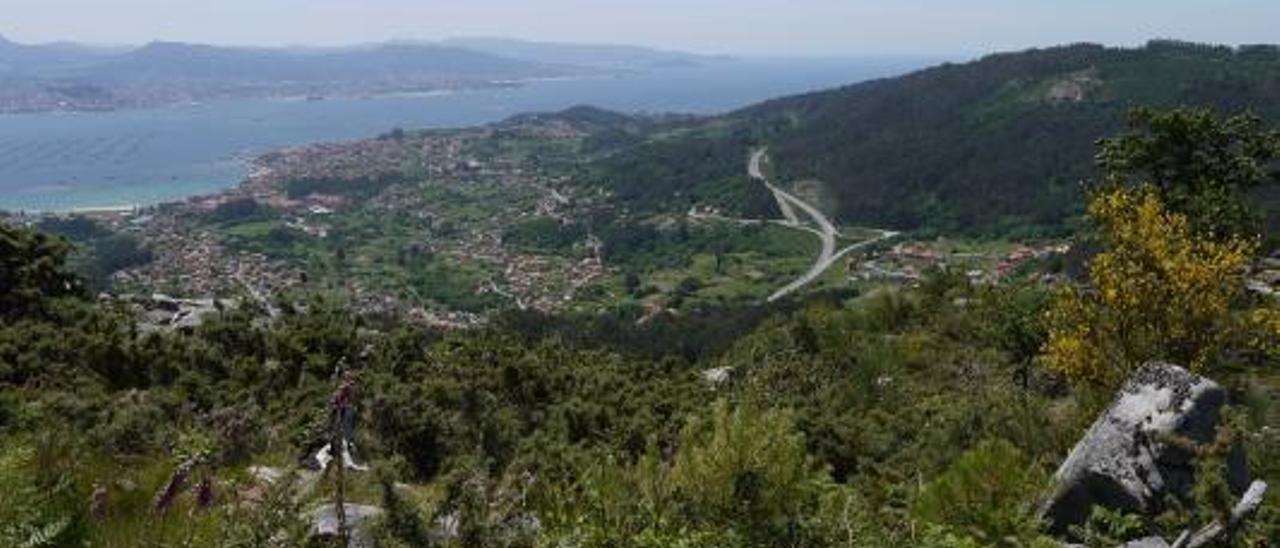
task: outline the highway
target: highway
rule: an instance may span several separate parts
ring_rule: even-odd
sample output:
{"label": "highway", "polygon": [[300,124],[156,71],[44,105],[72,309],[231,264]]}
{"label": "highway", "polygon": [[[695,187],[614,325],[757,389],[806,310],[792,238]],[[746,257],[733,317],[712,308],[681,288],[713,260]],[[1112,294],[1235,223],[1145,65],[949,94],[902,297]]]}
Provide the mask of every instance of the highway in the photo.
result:
{"label": "highway", "polygon": [[[880,230],[877,237],[852,245],[837,251],[837,240],[839,232],[824,214],[812,205],[772,184],[764,174],[761,165],[767,153],[767,148],[762,148],[753,152],[748,163],[748,175],[753,179],[761,181],[773,194],[786,221],[786,225],[812,232],[820,238],[821,249],[812,267],[797,279],[776,291],[768,298],[768,302],[773,302],[783,298],[817,279],[838,260],[853,251],[896,236],[897,232]],[[797,214],[796,209],[801,210],[812,219],[817,228],[804,225]]]}

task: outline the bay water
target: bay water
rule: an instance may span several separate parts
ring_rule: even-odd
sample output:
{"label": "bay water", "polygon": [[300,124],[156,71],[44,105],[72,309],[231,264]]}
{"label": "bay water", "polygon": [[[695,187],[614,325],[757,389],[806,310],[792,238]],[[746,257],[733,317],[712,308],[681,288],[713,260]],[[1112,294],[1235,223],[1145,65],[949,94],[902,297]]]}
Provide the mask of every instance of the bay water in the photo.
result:
{"label": "bay water", "polygon": [[628,112],[720,113],[771,98],[895,75],[930,64],[932,59],[879,57],[835,59],[732,59],[694,67],[668,68],[622,76],[526,82],[519,86],[360,98],[335,98],[316,101],[273,99],[232,100],[113,112],[0,115],[0,209],[14,211],[55,211],[147,205],[215,192],[237,184],[246,175],[248,158],[272,149],[309,143],[371,137],[397,127],[408,129],[458,127],[489,123],[522,113],[555,111],[582,104]]}

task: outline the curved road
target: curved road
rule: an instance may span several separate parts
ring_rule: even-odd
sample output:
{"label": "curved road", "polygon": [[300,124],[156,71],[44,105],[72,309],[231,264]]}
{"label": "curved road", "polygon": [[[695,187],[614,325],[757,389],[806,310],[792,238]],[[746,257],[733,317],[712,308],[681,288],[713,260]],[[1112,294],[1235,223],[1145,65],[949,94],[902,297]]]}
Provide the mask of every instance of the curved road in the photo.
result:
{"label": "curved road", "polygon": [[[837,252],[836,247],[837,230],[824,214],[815,207],[772,184],[762,172],[761,163],[767,154],[767,148],[761,148],[751,155],[748,165],[748,173],[751,178],[761,181],[773,194],[786,220],[788,225],[814,232],[821,240],[821,250],[812,267],[799,278],[775,292],[768,298],[768,302],[774,302],[792,293],[820,277],[831,265],[850,252],[896,236],[897,232],[881,230],[879,236],[847,247]],[[795,211],[796,207],[812,218],[818,229],[802,225]]]}

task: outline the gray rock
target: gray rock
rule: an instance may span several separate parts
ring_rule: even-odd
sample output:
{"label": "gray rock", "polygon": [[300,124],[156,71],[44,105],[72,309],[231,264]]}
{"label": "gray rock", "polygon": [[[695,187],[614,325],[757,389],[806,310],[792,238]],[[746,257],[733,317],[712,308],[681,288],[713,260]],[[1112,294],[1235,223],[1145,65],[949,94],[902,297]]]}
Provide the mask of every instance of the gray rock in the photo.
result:
{"label": "gray rock", "polygon": [[1280,284],[1280,270],[1264,270],[1254,274],[1254,279],[1255,279],[1269,285],[1276,285]]}
{"label": "gray rock", "polygon": [[176,299],[164,294],[157,293],[152,295],[150,304],[153,308],[173,312],[177,312],[181,305]]}
{"label": "gray rock", "polygon": [[[1226,392],[1215,382],[1169,364],[1150,364],[1137,371],[1120,392],[1116,400],[1077,444],[1056,473],[1057,487],[1041,510],[1053,533],[1063,534],[1073,525],[1084,524],[1095,505],[1128,512],[1155,513],[1166,495],[1186,496],[1194,482],[1194,455],[1168,442],[1172,438],[1184,438],[1202,444],[1214,439],[1221,409],[1226,404]],[[1229,463],[1231,485],[1240,494],[1248,484],[1248,474],[1242,451],[1236,451]]]}
{"label": "gray rock", "polygon": [[457,538],[460,530],[461,520],[459,513],[456,510],[447,514],[441,515],[436,519],[435,526],[432,531],[432,535],[439,543],[444,544]]}
{"label": "gray rock", "polygon": [[[350,546],[354,548],[364,548],[374,546],[368,530],[368,526],[371,519],[381,515],[383,509],[373,506],[347,503],[343,505],[346,521],[349,528]],[[338,533],[337,504],[326,504],[310,512],[312,535],[323,537],[336,537]]]}
{"label": "gray rock", "polygon": [[158,309],[156,310],[149,310],[143,313],[139,321],[146,324],[156,326],[167,326],[171,324],[174,318],[174,313]]}
{"label": "gray rock", "polygon": [[192,332],[203,324],[206,315],[215,311],[212,310],[185,309],[175,316],[172,327],[175,330],[186,332]]}
{"label": "gray rock", "polygon": [[701,372],[704,382],[712,387],[716,387],[721,385],[728,381],[733,371],[733,367],[719,367],[705,370]]}
{"label": "gray rock", "polygon": [[264,466],[250,466],[248,469],[249,474],[258,481],[269,484],[273,484],[286,476],[285,471],[279,468]]}
{"label": "gray rock", "polygon": [[1148,537],[1146,538],[1130,541],[1123,545],[1121,548],[1170,548],[1170,544],[1162,538],[1158,537]]}
{"label": "gray rock", "polygon": [[178,299],[157,293],[149,298],[142,298],[126,295],[116,298],[121,302],[129,303],[134,307],[139,329],[144,332],[167,331],[175,331],[189,333],[201,326],[210,316],[239,306],[239,301],[232,299]]}

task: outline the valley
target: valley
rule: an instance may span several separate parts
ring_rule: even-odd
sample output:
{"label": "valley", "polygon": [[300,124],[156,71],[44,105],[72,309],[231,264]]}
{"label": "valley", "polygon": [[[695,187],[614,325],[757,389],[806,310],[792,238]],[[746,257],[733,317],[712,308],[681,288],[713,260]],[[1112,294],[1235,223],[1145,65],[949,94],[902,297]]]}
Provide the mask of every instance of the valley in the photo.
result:
{"label": "valley", "polygon": [[[885,284],[911,284],[923,272],[864,268],[863,264],[893,264],[912,247],[888,244],[898,232],[835,226],[820,209],[768,181],[763,174],[766,149],[744,150],[742,180],[766,187],[776,201],[778,220],[729,218],[710,205],[694,205],[687,213],[632,209],[607,189],[593,184],[593,161],[614,154],[618,145],[601,140],[617,133],[640,135],[671,122],[658,118],[629,117],[583,107],[555,114],[523,116],[495,124],[468,129],[389,133],[374,139],[297,147],[256,158],[247,181],[225,192],[147,208],[91,214],[94,222],[152,254],[148,261],[103,274],[99,287],[124,294],[157,292],[187,298],[287,299],[317,293],[334,297],[363,314],[414,321],[449,329],[477,327],[505,309],[549,314],[599,314],[623,308],[637,323],[691,309],[774,303],[799,292],[864,291]],[[995,280],[1004,256],[981,253],[966,258],[973,279]],[[944,252],[916,264],[922,270],[961,261]],[[58,215],[32,218],[35,225],[58,231]]]}
{"label": "valley", "polygon": [[[783,298],[822,276],[837,260],[853,251],[898,236],[896,232],[878,229],[878,236],[846,247],[836,252],[836,242],[839,232],[823,213],[813,206],[770,183],[761,168],[762,161],[766,158],[767,148],[752,152],[748,165],[748,174],[751,179],[757,180],[768,187],[773,194],[788,226],[813,231],[820,239],[822,247],[813,267],[802,276],[769,296],[770,302]],[[812,218],[813,223],[817,225],[817,229],[805,226],[795,213],[795,208],[799,208]]]}
{"label": "valley", "polygon": [[[244,291],[275,295],[329,294],[365,313],[455,327],[478,326],[501,310],[596,314],[621,308],[638,321],[687,309],[777,302],[803,292],[872,291],[880,284],[915,284],[929,268],[954,266],[972,280],[992,283],[1019,271],[1019,265],[1065,256],[1070,248],[1062,236],[1079,204],[1079,188],[1066,193],[1061,174],[1088,174],[1089,155],[1070,153],[1093,140],[1081,128],[1113,127],[1120,115],[1111,94],[1126,93],[1134,100],[1153,101],[1154,86],[1132,87],[1111,67],[1160,65],[1163,59],[1189,68],[1229,58],[1264,84],[1280,62],[1261,50],[1232,51],[1157,41],[1130,52],[1075,46],[991,57],[829,91],[774,100],[717,116],[628,115],[586,107],[509,119],[459,130],[395,130],[377,138],[291,148],[258,156],[245,183],[220,193],[98,217],[121,239],[153,255],[150,261],[111,261],[95,270],[99,287],[119,292],[164,292],[194,298],[228,297]],[[864,120],[881,120],[894,146],[926,153],[930,148],[914,128],[921,120],[886,118],[903,85],[935,85],[938,102],[963,100],[946,84],[964,70],[982,82],[964,95],[1000,89],[961,106],[985,112],[998,137],[961,164],[985,166],[971,176],[1003,185],[1009,182],[1006,166],[1049,153],[1063,170],[1031,190],[956,194],[954,169],[922,181],[921,162],[851,151],[810,160],[811,151],[846,131],[856,146],[872,146],[863,135]],[[1003,143],[1032,119],[1057,120],[1077,117],[1058,151],[1048,150],[1038,137]],[[1030,77],[1044,85],[1018,84],[1035,93],[1014,97],[997,85],[1000,74],[1028,63],[1040,63]],[[833,172],[836,158],[878,158],[882,169],[873,174],[857,162]],[[1204,71],[1151,75],[1198,94],[1182,83]],[[847,128],[829,128],[832,109],[852,109]],[[884,213],[905,208],[929,214],[918,219]]]}
{"label": "valley", "polygon": [[[680,114],[574,105],[549,82],[546,107],[510,114],[511,102],[480,102],[457,123],[390,124],[382,130],[268,147],[245,154],[244,175],[204,190],[118,209],[0,212],[0,545],[31,546],[614,548],[1213,546],[1269,548],[1280,529],[1280,455],[1280,240],[1275,233],[1280,210],[1280,47],[1217,47],[1159,39],[1131,49],[1081,44],[1005,53],[736,108]],[[168,138],[116,135],[99,140],[0,140],[0,159],[16,166],[73,163],[81,146],[93,170]],[[485,40],[466,43],[500,52],[643,66],[682,64],[665,53]],[[616,100],[651,99],[667,81],[618,80]]]}

